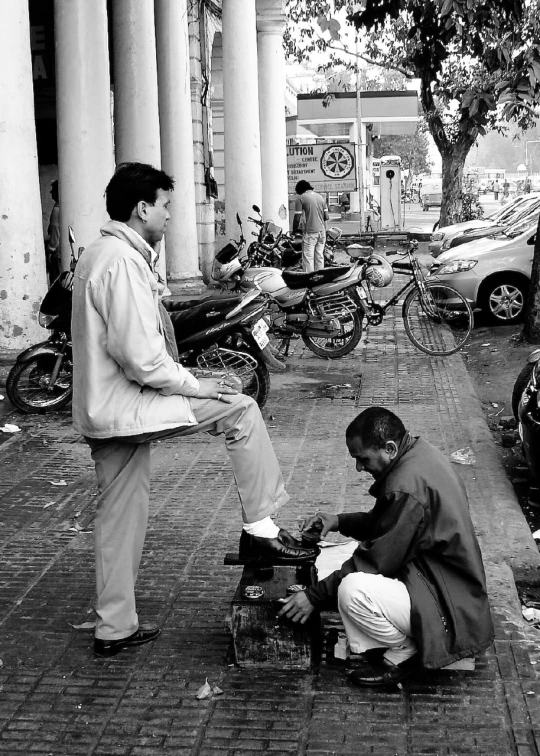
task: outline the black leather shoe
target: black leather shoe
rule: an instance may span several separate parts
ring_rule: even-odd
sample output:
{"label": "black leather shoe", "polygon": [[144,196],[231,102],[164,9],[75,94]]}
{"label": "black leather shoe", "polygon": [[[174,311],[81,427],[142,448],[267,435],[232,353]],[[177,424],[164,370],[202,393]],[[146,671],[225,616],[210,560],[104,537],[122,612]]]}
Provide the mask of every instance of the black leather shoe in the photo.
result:
{"label": "black leather shoe", "polygon": [[278,537],[285,545],[291,548],[299,549],[305,551],[315,551],[318,553],[320,550],[316,544],[303,542],[303,539],[296,538],[285,529],[280,529]]}
{"label": "black leather shoe", "polygon": [[307,549],[284,529],[280,529],[277,538],[267,538],[251,535],[243,530],[240,538],[239,555],[240,559],[246,559],[269,562],[273,564],[310,561],[316,558],[318,551],[314,549]]}
{"label": "black leather shoe", "polygon": [[158,637],[161,631],[160,628],[154,625],[141,625],[137,631],[131,635],[122,639],[106,640],[95,638],[94,643],[94,655],[101,657],[110,657],[115,655],[125,648],[141,645],[151,641]]}
{"label": "black leather shoe", "polygon": [[353,684],[363,687],[394,685],[400,683],[413,674],[415,670],[419,669],[419,656],[416,654],[405,661],[397,665],[390,663],[383,657],[379,662],[373,661],[368,662],[359,669],[354,671],[350,674],[349,679]]}

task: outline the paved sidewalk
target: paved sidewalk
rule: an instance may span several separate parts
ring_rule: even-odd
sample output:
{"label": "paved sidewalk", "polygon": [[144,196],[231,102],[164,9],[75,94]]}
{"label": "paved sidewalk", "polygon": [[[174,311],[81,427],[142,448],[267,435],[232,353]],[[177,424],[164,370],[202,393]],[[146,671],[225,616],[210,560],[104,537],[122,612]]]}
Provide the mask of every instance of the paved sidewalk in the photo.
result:
{"label": "paved sidewalk", "polygon": [[[338,512],[369,508],[373,501],[365,494],[371,478],[357,475],[344,445],[344,427],[361,408],[375,403],[394,408],[413,432],[422,434],[448,454],[468,445],[476,452],[476,466],[459,466],[469,492],[473,518],[484,556],[497,635],[495,645],[478,660],[475,672],[438,672],[416,677],[401,689],[359,690],[349,686],[343,667],[327,664],[312,672],[242,671],[232,666],[225,617],[240,574],[239,568],[223,566],[223,553],[236,549],[241,525],[239,506],[222,441],[202,436],[156,444],[153,453],[152,513],[138,584],[138,607],[142,618],[157,619],[164,629],[158,641],[105,661],[92,658],[92,630],[72,627],[91,620],[94,593],[92,523],[96,492],[93,469],[86,445],[72,431],[68,412],[49,417],[8,414],[4,402],[2,419],[17,423],[23,432],[10,437],[0,434],[0,700],[0,754],[54,756],[247,756],[264,753],[280,755],[429,756],[439,755],[532,756],[539,753],[540,722],[539,633],[522,622],[512,571],[530,578],[538,574],[540,557],[505,475],[460,355],[431,359],[409,344],[399,317],[371,330],[354,354],[337,361],[322,361],[297,345],[287,373],[272,376],[272,390],[265,416],[285,474],[292,501],[278,521],[294,531],[297,517],[324,507]],[[207,678],[225,692],[212,700],[197,701],[194,694]]]}

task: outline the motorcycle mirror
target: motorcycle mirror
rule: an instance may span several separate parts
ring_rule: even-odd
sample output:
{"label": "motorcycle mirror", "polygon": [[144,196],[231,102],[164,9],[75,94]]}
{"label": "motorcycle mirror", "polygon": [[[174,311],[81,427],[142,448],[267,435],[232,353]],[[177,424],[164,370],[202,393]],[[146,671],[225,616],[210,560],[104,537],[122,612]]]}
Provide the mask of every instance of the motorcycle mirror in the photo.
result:
{"label": "motorcycle mirror", "polygon": [[252,205],[252,209],[256,212],[260,214],[260,209],[256,204]]}
{"label": "motorcycle mirror", "polygon": [[68,226],[68,237],[70,244],[74,244],[75,242],[75,236],[73,230],[71,226]]}
{"label": "motorcycle mirror", "polygon": [[240,227],[242,224],[241,219],[238,212],[237,214],[236,212],[236,217],[237,223]]}

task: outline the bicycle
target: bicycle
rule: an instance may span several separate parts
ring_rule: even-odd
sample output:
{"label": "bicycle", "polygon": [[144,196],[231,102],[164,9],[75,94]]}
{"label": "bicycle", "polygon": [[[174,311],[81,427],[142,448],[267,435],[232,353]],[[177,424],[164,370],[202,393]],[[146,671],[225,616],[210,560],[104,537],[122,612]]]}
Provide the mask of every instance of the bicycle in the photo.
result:
{"label": "bicycle", "polygon": [[[402,314],[405,330],[412,343],[423,352],[432,356],[448,356],[460,350],[467,342],[474,324],[473,312],[469,302],[456,290],[435,280],[426,281],[418,260],[413,254],[419,243],[413,239],[404,252],[395,251],[387,254],[407,255],[411,276],[405,285],[384,304],[376,303],[373,299],[372,285],[367,281],[363,282],[365,296],[362,301],[368,325],[379,326],[390,307],[395,306],[403,295]],[[407,273],[408,270],[396,270],[395,263],[391,267],[398,273]]]}

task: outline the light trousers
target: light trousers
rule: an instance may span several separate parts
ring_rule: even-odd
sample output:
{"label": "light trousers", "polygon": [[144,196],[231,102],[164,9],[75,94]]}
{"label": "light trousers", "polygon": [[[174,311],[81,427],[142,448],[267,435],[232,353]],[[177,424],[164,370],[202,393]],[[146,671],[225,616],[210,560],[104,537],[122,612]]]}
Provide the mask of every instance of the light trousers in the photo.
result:
{"label": "light trousers", "polygon": [[338,590],[338,606],[352,653],[362,653],[370,649],[384,647],[388,649],[384,654],[385,658],[393,664],[399,664],[416,653],[416,644],[412,638],[410,617],[411,613],[411,603],[409,594],[404,584],[398,580],[385,577],[379,574],[359,572],[348,574],[342,581]]}
{"label": "light trousers", "polygon": [[191,398],[192,410],[198,422],[196,426],[184,426],[158,432],[118,438],[100,439],[87,439],[95,465],[99,491],[94,527],[97,604],[96,637],[107,640],[125,638],[137,631],[139,625],[137,616],[134,590],[147,527],[150,485],[150,441],[176,436],[185,436],[200,432],[216,435],[224,434],[226,447],[232,466],[245,522],[254,522],[275,513],[288,499],[281,471],[263,419],[257,404],[250,397],[240,394],[231,396],[232,404],[216,400]]}
{"label": "light trousers", "polygon": [[324,268],[324,251],[326,239],[326,233],[323,231],[312,233],[304,233],[303,238],[303,249],[302,260],[304,272],[311,272]]}

